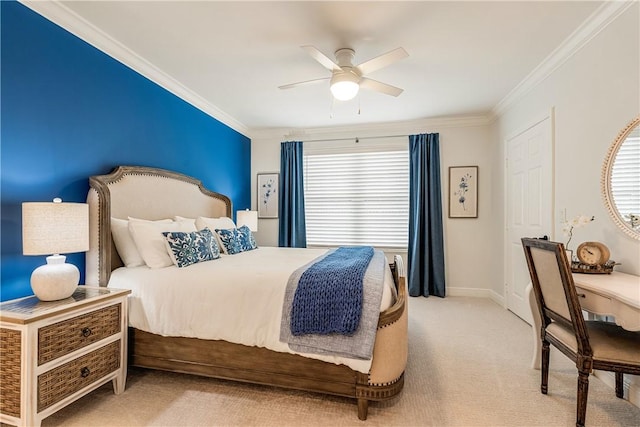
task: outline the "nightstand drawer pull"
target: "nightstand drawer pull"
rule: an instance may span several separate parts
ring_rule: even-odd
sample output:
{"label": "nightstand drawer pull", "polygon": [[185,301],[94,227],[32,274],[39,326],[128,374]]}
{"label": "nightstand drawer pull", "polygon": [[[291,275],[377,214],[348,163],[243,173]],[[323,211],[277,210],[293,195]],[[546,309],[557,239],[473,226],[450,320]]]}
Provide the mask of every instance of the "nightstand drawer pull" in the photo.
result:
{"label": "nightstand drawer pull", "polygon": [[87,327],[86,327],[82,329],[82,336],[86,338],[87,337],[89,337],[92,333],[91,329]]}
{"label": "nightstand drawer pull", "polygon": [[83,367],[80,372],[81,372],[81,377],[84,378],[88,377],[89,376],[91,372],[89,368],[87,367]]}

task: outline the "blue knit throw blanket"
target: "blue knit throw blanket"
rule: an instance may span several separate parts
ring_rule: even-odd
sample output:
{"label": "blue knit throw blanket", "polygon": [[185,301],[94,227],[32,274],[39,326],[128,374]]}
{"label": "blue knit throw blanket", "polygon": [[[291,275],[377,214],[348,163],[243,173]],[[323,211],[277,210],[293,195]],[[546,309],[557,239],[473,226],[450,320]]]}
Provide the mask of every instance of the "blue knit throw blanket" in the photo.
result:
{"label": "blue knit throw blanket", "polygon": [[363,279],[366,270],[373,256],[374,251],[372,247],[341,247],[310,266],[301,276],[295,292],[291,310],[291,332],[294,336],[306,334],[329,334],[336,333],[346,335],[352,335],[358,328],[362,309]]}

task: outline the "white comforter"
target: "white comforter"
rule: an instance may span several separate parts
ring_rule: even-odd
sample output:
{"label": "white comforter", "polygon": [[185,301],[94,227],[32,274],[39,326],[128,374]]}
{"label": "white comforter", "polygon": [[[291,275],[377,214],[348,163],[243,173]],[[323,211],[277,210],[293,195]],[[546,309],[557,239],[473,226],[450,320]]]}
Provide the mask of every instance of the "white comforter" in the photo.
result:
{"label": "white comforter", "polygon": [[[185,268],[171,267],[152,269],[147,267],[121,268],[113,270],[108,287],[130,289],[132,293],[129,298],[129,323],[132,327],[163,336],[181,336],[212,340],[223,340],[244,345],[264,347],[274,351],[293,353],[338,364],[344,364],[357,371],[367,373],[371,365],[371,360],[358,360],[335,356],[305,354],[291,351],[287,344],[279,341],[283,299],[288,278],[293,271],[324,253],[326,249],[307,249],[265,247],[234,255],[222,255],[221,259],[195,264]],[[387,267],[381,307],[381,312],[391,306],[394,300],[395,289],[390,271]]]}

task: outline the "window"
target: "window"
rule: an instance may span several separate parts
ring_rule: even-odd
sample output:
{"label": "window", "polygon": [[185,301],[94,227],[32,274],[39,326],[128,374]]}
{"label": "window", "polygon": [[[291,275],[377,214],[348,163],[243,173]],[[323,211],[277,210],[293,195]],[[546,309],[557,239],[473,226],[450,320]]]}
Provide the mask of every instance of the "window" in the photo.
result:
{"label": "window", "polygon": [[[369,245],[381,248],[406,248],[408,240],[409,176],[408,142],[405,137],[395,141],[388,141],[384,144],[361,143],[347,149],[331,148],[320,142],[305,145],[304,166],[305,205],[307,242],[308,246]],[[321,150],[316,146],[325,146]]]}
{"label": "window", "polygon": [[620,147],[615,159],[611,175],[611,181],[612,195],[616,206],[621,216],[628,221],[628,214],[640,214],[640,199],[638,196],[640,193],[640,128],[636,128],[636,130],[629,135]]}

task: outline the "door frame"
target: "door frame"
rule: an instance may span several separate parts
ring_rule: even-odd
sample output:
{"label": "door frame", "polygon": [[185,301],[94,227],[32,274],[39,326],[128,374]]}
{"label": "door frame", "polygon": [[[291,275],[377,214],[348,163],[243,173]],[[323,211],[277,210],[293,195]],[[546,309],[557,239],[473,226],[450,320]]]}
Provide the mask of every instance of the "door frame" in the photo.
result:
{"label": "door frame", "polygon": [[534,119],[527,121],[525,125],[517,127],[517,130],[507,135],[503,140],[503,216],[504,220],[503,229],[503,269],[502,273],[503,283],[503,308],[508,309],[508,293],[507,275],[508,261],[507,256],[509,243],[508,228],[507,230],[509,209],[508,202],[508,145],[509,141],[547,119],[550,119],[551,159],[551,164],[550,168],[551,178],[551,204],[550,208],[551,220],[551,232],[550,239],[555,239],[556,233],[555,199],[556,177],[555,167],[556,163],[556,136],[555,107],[553,106],[548,110],[533,116]]}

